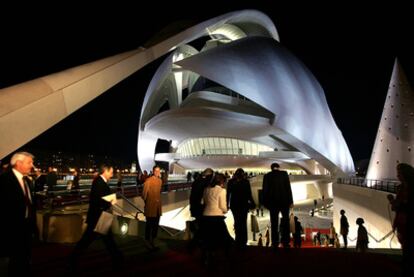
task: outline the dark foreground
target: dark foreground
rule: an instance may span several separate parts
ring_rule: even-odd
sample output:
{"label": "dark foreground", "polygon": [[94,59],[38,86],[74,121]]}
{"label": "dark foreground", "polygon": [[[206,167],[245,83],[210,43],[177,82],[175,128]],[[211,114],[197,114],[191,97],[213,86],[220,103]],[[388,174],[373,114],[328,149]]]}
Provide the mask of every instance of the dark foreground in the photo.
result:
{"label": "dark foreground", "polygon": [[[186,241],[168,240],[158,241],[159,251],[148,251],[142,239],[133,237],[118,237],[117,242],[125,256],[125,261],[121,269],[116,271],[112,268],[111,261],[108,254],[100,241],[94,242],[80,260],[79,269],[75,276],[212,276],[352,276],[399,276],[401,270],[400,265],[401,256],[397,253],[390,251],[386,254],[381,251],[375,251],[364,254],[355,253],[353,249],[346,250],[321,248],[281,249],[276,253],[270,248],[247,247],[244,251],[232,249],[227,257],[224,252],[217,252],[209,266],[203,265],[200,250],[189,251]],[[68,254],[73,250],[73,245],[46,244],[34,247],[33,255],[33,275],[45,277],[50,276],[68,276],[66,267]]]}

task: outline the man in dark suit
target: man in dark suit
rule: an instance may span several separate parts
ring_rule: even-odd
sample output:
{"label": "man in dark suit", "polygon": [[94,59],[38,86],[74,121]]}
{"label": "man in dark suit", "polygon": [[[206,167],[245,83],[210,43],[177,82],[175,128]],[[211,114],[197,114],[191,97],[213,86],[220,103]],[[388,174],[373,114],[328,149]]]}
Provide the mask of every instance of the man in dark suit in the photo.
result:
{"label": "man in dark suit", "polygon": [[100,175],[93,180],[89,198],[89,208],[87,214],[87,227],[82,237],[75,247],[75,248],[70,257],[70,270],[76,271],[77,261],[79,257],[94,240],[101,237],[112,258],[114,268],[119,267],[123,259],[123,255],[116,246],[111,230],[105,235],[101,235],[95,232],[94,230],[102,212],[108,210],[113,203],[103,200],[102,197],[111,194],[111,191],[107,183],[113,175],[113,167],[108,165],[102,165],[99,170]]}
{"label": "man in dark suit", "polygon": [[271,225],[271,232],[272,246],[277,249],[279,242],[279,212],[283,213],[280,226],[281,232],[281,241],[284,247],[287,248],[291,246],[289,245],[290,239],[289,212],[289,208],[293,207],[293,197],[289,177],[286,171],[279,170],[279,164],[274,163],[270,166],[272,171],[266,174],[263,179],[263,205],[270,211]]}
{"label": "man in dark suit", "polygon": [[48,192],[54,191],[56,189],[57,181],[57,175],[53,168],[52,167],[48,167],[48,173],[46,177],[46,183],[48,187]]}
{"label": "man in dark suit", "polygon": [[35,171],[34,184],[34,188],[35,192],[39,192],[44,190],[44,186],[46,183],[46,176],[41,173],[40,169],[36,169]]}
{"label": "man in dark suit", "polygon": [[12,168],[0,175],[0,194],[1,198],[0,205],[0,210],[3,211],[3,223],[0,229],[0,235],[1,243],[0,247],[1,255],[9,258],[8,271],[10,276],[24,276],[30,274],[30,264],[32,241],[36,226],[36,220],[34,206],[32,201],[33,197],[30,187],[28,175],[33,167],[33,155],[26,152],[18,152],[13,155],[10,162]]}

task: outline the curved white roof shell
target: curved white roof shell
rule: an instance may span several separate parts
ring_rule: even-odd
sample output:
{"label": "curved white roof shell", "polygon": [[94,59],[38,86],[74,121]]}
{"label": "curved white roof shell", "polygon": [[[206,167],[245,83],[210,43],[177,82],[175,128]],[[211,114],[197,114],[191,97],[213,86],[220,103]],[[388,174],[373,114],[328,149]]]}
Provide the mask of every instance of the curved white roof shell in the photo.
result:
{"label": "curved white roof shell", "polygon": [[[213,47],[199,53],[194,49],[181,47],[167,58],[156,73],[148,89],[142,110],[138,146],[138,155],[141,168],[149,168],[154,159],[155,142],[159,138],[180,140],[190,136],[200,136],[200,132],[195,126],[199,125],[208,130],[208,135],[218,135],[224,131],[230,135],[234,131],[234,136],[266,144],[269,136],[275,136],[322,164],[333,173],[353,172],[354,168],[351,156],[346,144],[330,113],[323,90],[311,72],[294,56],[278,42],[278,36],[273,25],[268,22],[265,16],[262,21],[267,22],[257,29],[263,33],[263,25],[268,29],[267,35],[257,36],[253,28],[243,36],[243,28],[230,28],[231,22],[222,23],[224,30],[222,34],[231,33],[227,38],[230,42]],[[171,76],[176,76],[177,66],[183,73],[179,77],[188,81],[191,74],[205,77],[246,97],[265,110],[274,114],[274,118],[266,118],[260,122],[260,132],[250,135],[232,128],[231,120],[240,117],[240,113],[221,109],[222,117],[205,106],[197,117],[197,108],[184,107],[181,102],[181,82],[175,82]],[[166,98],[168,99],[171,110],[157,115],[158,110]],[[245,120],[243,116],[242,122],[246,122],[245,129],[252,128],[259,119]],[[226,128],[218,132],[214,131],[213,117]],[[243,13],[236,17],[233,13],[233,18],[243,21]],[[206,22],[212,22],[222,16],[199,24],[205,26]],[[220,30],[220,23],[215,23],[215,30]],[[182,122],[192,122],[187,129]],[[226,127],[226,117],[230,123]],[[164,89],[167,85],[172,89]],[[194,124],[197,120],[202,124]],[[236,39],[232,42],[231,35]],[[255,20],[259,21],[256,14]]]}

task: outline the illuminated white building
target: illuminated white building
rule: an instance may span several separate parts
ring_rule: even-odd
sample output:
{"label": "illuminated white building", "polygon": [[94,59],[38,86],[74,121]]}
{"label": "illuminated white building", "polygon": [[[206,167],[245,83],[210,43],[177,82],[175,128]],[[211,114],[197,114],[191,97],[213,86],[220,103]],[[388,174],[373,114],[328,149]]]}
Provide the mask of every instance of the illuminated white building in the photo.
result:
{"label": "illuminated white building", "polygon": [[[168,161],[173,172],[189,169],[202,169],[206,167],[221,168],[232,168],[241,167],[253,169],[268,169],[271,162],[276,161],[280,162],[284,168],[302,170],[311,175],[335,175],[354,172],[354,165],[346,143],[330,112],[321,86],[306,66],[281,44],[275,27],[266,15],[255,11],[245,11],[237,13],[232,13],[209,20],[194,27],[195,32],[184,32],[183,41],[188,43],[195,39],[204,38],[205,42],[201,49],[196,49],[189,44],[178,44],[176,48],[163,62],[155,74],[147,90],[141,112],[139,127],[138,152],[140,167],[149,170],[155,161]],[[155,153],[156,144],[158,139],[173,141],[169,153]]]}

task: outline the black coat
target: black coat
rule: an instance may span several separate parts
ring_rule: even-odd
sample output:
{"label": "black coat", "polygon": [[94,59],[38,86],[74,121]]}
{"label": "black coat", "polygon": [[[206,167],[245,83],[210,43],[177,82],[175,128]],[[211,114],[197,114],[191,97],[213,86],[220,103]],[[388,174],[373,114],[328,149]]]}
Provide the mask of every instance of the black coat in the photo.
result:
{"label": "black coat", "polygon": [[34,188],[35,192],[43,191],[44,189],[44,185],[46,185],[46,176],[42,174],[43,175],[41,175],[37,178],[35,179],[34,184]]}
{"label": "black coat", "polygon": [[250,209],[255,208],[255,203],[253,199],[251,189],[250,182],[246,179],[236,180],[238,179],[234,178],[228,181],[227,188],[227,202],[231,210],[234,211],[246,212]]}
{"label": "black coat", "polygon": [[111,207],[111,203],[108,202],[102,199],[102,197],[111,194],[110,188],[101,176],[98,176],[92,183],[91,191],[89,197],[89,208],[87,214],[87,221],[88,225],[92,226],[96,225],[100,216],[102,212],[107,210]]}
{"label": "black coat", "polygon": [[293,203],[293,199],[291,187],[289,177],[286,171],[273,170],[266,174],[263,179],[263,204],[266,208],[270,209],[277,208],[284,208],[288,207]]}
{"label": "black coat", "polygon": [[[35,229],[35,208],[33,204],[31,209],[32,213],[29,217],[31,220],[31,227],[28,228],[26,216],[26,206],[24,193],[18,180],[12,170],[9,170],[0,175],[0,195],[1,199],[0,204],[0,209],[2,212],[2,223],[0,229],[0,255],[9,254],[14,249],[16,245],[20,245],[22,236],[26,236],[28,232],[33,233]],[[33,201],[33,193],[31,190],[32,196],[32,203]],[[32,186],[28,184],[30,188]]]}
{"label": "black coat", "polygon": [[191,215],[193,217],[198,217],[202,216],[204,207],[201,203],[203,197],[204,189],[210,184],[211,180],[211,176],[199,176],[192,184],[189,202]]}

